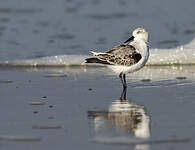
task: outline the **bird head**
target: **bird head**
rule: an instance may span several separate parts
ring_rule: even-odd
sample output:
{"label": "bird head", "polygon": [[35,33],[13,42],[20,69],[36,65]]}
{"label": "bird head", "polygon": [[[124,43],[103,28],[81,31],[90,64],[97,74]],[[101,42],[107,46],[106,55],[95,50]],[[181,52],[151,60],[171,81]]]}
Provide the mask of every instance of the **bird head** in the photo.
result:
{"label": "bird head", "polygon": [[133,32],[133,34],[132,34],[135,40],[136,39],[141,39],[145,41],[146,42],[148,42],[148,36],[149,36],[147,31],[145,30],[147,29],[141,28],[136,28]]}

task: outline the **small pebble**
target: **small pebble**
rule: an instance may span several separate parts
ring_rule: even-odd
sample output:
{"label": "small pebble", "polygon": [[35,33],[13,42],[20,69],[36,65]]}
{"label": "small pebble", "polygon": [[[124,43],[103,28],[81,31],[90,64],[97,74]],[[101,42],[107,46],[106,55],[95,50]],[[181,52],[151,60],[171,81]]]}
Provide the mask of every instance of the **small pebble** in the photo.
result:
{"label": "small pebble", "polygon": [[63,77],[67,77],[67,75],[65,74],[47,74],[49,75],[45,75],[44,77],[51,78],[56,78]]}
{"label": "small pebble", "polygon": [[143,79],[139,81],[143,82],[150,82],[152,80],[150,79]]}
{"label": "small pebble", "polygon": [[176,77],[176,79],[181,80],[188,79],[185,77],[180,76],[182,77]]}
{"label": "small pebble", "polygon": [[63,127],[59,125],[54,126],[56,125],[53,126],[47,125],[42,126],[36,125],[35,125],[31,127],[34,129],[61,129]]}
{"label": "small pebble", "polygon": [[0,83],[12,83],[14,81],[10,80],[0,80]]}
{"label": "small pebble", "polygon": [[44,105],[46,103],[39,101],[35,101],[33,102],[29,102],[30,105]]}
{"label": "small pebble", "polygon": [[52,39],[53,40],[48,40],[49,43],[52,43],[56,42]]}
{"label": "small pebble", "polygon": [[36,114],[39,112],[37,111],[32,112],[35,114]]}
{"label": "small pebble", "polygon": [[87,90],[92,91],[92,89],[90,88]]}
{"label": "small pebble", "polygon": [[37,34],[41,32],[38,30],[33,30],[32,33]]}
{"label": "small pebble", "polygon": [[7,141],[22,142],[36,142],[41,141],[41,138],[36,137],[24,136],[13,135],[7,136],[1,135],[0,138],[1,141]]}
{"label": "small pebble", "polygon": [[47,96],[43,96],[42,98],[47,98]]}
{"label": "small pebble", "polygon": [[54,116],[49,116],[48,119],[54,119]]}
{"label": "small pebble", "polygon": [[49,108],[53,108],[53,105],[49,105]]}

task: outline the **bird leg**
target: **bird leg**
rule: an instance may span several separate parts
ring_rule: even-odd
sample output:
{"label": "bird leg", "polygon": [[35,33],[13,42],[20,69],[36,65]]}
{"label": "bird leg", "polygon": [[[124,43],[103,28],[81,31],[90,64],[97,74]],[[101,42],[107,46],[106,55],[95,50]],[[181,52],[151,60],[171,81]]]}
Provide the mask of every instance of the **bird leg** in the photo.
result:
{"label": "bird leg", "polygon": [[126,75],[122,73],[121,74],[120,72],[119,77],[121,80],[123,87],[123,91],[122,91],[120,99],[121,101],[125,101],[126,99],[126,87],[127,89],[126,80]]}
{"label": "bird leg", "polygon": [[123,80],[123,73],[121,73],[120,72],[119,77],[122,83],[122,85],[124,85]]}
{"label": "bird leg", "polygon": [[121,80],[123,86],[123,90],[127,88],[126,81],[126,75],[122,73],[121,74],[120,72],[119,77]]}
{"label": "bird leg", "polygon": [[124,82],[123,87],[124,88],[126,89],[127,88],[126,81],[126,74],[123,74],[123,78]]}
{"label": "bird leg", "polygon": [[121,94],[120,101],[123,102],[121,101],[126,101],[127,100],[126,97],[126,88],[123,88],[123,90]]}

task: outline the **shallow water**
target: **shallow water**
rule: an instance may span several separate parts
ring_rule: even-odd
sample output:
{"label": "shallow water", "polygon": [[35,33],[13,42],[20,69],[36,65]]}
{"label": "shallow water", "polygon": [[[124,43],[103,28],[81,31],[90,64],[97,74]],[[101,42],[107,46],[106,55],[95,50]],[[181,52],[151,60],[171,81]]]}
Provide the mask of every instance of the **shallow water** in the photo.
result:
{"label": "shallow water", "polygon": [[[53,72],[24,72],[21,70],[1,70],[0,79],[13,81],[11,82],[0,83],[0,93],[1,97],[0,114],[1,121],[0,130],[1,128],[0,142],[4,149],[52,149],[56,148],[81,149],[126,149],[130,147],[133,149],[138,149],[142,146],[142,149],[182,149],[186,148],[190,149],[194,147],[194,112],[194,93],[195,85],[192,79],[171,79],[146,82],[138,81],[127,79],[128,83],[127,98],[129,102],[123,102],[122,104],[118,101],[121,95],[121,84],[118,78],[112,75],[99,74],[91,72],[81,73],[80,71],[76,72],[66,73],[67,76],[45,77]],[[166,140],[171,138],[189,138],[190,142],[154,144],[124,144],[114,145],[118,142],[122,143],[127,142],[139,142],[147,140]],[[31,105],[32,102],[44,102],[44,105]],[[90,116],[89,112],[100,113],[99,119],[97,114]],[[108,115],[111,120],[111,122],[105,118],[101,118]],[[40,141],[28,141],[28,139],[40,139]],[[94,117],[97,117],[95,122],[100,124],[94,124]],[[143,130],[148,132],[143,132],[148,134],[141,134]],[[190,84],[184,84],[182,83],[190,82]],[[110,111],[110,114],[105,114]]]}
{"label": "shallow water", "polygon": [[[141,84],[150,84],[151,81],[156,82],[165,83],[166,81],[168,82],[172,80],[181,82],[185,81],[187,82],[189,81],[194,82],[195,80],[195,66],[193,65],[173,65],[171,66],[146,66],[142,69],[136,72],[129,74],[127,74],[127,79],[138,84],[141,82]],[[87,74],[103,76],[108,77],[114,77],[118,78],[118,76],[113,72],[111,70],[104,66],[65,66],[67,67],[61,66],[56,67],[54,66],[48,66],[44,67],[44,66],[40,67],[26,66],[0,66],[0,71],[16,71],[37,72],[47,72],[49,73],[44,76],[47,77],[63,77],[67,75],[68,74]]]}

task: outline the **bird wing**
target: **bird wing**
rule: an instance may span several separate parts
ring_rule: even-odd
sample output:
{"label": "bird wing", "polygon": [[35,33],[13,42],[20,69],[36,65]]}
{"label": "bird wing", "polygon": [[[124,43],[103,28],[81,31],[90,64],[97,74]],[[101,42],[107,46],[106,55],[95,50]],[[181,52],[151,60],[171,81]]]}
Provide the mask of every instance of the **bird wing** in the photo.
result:
{"label": "bird wing", "polygon": [[99,59],[99,60],[109,62],[107,63],[112,64],[121,65],[130,66],[138,62],[141,58],[141,54],[136,51],[135,47],[131,46],[133,45],[126,44],[122,44],[120,45],[115,47],[104,53],[100,53],[92,52],[94,56]]}

